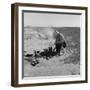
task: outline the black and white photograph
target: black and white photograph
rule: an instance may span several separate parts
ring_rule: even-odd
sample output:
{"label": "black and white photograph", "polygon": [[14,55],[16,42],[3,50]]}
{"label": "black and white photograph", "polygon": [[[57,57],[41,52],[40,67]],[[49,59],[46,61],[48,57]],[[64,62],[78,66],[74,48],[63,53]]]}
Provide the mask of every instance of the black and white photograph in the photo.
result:
{"label": "black and white photograph", "polygon": [[33,4],[15,3],[17,4],[12,5],[12,32],[12,60],[11,64],[12,80],[12,85],[15,86],[26,86],[33,85],[31,86],[42,85],[51,85],[58,84],[79,83],[86,83],[87,81],[87,7],[66,6],[53,5]]}
{"label": "black and white photograph", "polygon": [[24,34],[23,32],[24,36],[24,60],[23,58],[24,66],[24,77],[34,77],[51,76],[61,76],[76,75],[80,75],[80,37],[80,23],[81,25],[80,19],[81,15],[80,14],[56,13],[51,13],[41,12],[41,13],[37,11],[38,12],[26,11],[22,11],[24,12],[23,18],[24,28],[23,26]]}

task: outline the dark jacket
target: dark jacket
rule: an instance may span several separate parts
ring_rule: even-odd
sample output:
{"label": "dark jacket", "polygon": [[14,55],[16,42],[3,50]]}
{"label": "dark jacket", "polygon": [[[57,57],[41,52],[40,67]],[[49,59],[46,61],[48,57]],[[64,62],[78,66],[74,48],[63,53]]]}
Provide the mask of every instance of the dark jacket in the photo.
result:
{"label": "dark jacket", "polygon": [[59,34],[58,35],[57,33],[56,38],[55,44],[61,43],[65,42],[64,41],[63,37]]}

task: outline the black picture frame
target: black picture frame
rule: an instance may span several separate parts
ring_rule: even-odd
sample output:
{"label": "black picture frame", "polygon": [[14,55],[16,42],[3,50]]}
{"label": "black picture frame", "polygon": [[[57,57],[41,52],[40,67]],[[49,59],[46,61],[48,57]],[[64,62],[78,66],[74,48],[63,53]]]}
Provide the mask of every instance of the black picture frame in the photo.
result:
{"label": "black picture frame", "polygon": [[[15,3],[11,5],[11,86],[18,87],[34,86],[48,85],[52,85],[65,84],[70,84],[83,83],[87,83],[88,81],[88,57],[87,59],[88,55],[88,22],[87,24],[88,20],[87,22],[88,18],[88,7],[76,6],[70,6],[56,5],[52,5],[40,4],[24,3]],[[18,26],[19,22],[19,15],[18,17],[19,13],[19,7],[29,7],[27,8],[32,7],[41,8],[45,8],[49,9],[47,8],[58,9],[64,9],[75,10],[79,11],[77,10],[81,10],[85,12],[85,23],[84,21],[85,25],[85,65],[84,70],[85,68],[85,74],[84,72],[85,76],[85,79],[83,80],[64,81],[56,82],[58,81],[48,82],[39,83],[41,82],[32,83],[28,83],[26,84],[24,83],[20,84],[19,81],[19,69],[18,71],[19,65],[18,60],[19,60],[18,58],[20,57],[18,52],[19,50],[19,46],[18,46],[20,41],[19,40],[19,27],[18,29],[19,25]],[[45,12],[49,13],[51,12],[47,11]],[[70,13],[68,14],[74,14],[72,13],[68,12]],[[43,13],[43,11],[40,12]],[[51,13],[56,13],[54,12],[53,12]]]}

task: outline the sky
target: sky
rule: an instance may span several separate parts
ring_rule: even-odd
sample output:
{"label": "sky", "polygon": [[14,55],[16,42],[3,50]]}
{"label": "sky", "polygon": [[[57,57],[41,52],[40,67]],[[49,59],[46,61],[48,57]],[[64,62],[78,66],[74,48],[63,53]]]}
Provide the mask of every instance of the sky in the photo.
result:
{"label": "sky", "polygon": [[48,13],[50,14],[46,13],[42,13],[28,12],[24,12],[24,26],[39,26],[44,27],[51,26],[55,27],[53,26],[58,27],[80,27],[80,16],[82,15],[78,15],[64,14],[56,14]]}

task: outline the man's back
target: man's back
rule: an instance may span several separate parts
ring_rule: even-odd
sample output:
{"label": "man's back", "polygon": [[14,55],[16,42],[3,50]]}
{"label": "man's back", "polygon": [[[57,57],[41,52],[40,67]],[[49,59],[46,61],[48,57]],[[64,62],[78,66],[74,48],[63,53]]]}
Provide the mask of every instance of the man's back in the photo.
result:
{"label": "man's back", "polygon": [[56,36],[56,40],[55,43],[62,43],[64,40],[61,34],[59,32]]}

